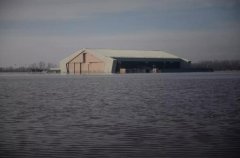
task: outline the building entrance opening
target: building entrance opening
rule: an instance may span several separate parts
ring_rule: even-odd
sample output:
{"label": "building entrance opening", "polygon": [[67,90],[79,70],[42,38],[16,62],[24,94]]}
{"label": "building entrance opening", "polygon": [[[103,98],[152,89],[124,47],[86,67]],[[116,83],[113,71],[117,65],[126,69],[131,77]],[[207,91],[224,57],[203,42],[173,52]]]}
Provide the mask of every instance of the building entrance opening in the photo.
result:
{"label": "building entrance opening", "polygon": [[122,60],[117,60],[116,71],[118,74],[120,71],[120,69],[125,69],[126,73],[145,73],[158,72],[164,69],[179,69],[180,67],[180,61],[158,61],[144,60],[134,61],[130,60],[126,61]]}

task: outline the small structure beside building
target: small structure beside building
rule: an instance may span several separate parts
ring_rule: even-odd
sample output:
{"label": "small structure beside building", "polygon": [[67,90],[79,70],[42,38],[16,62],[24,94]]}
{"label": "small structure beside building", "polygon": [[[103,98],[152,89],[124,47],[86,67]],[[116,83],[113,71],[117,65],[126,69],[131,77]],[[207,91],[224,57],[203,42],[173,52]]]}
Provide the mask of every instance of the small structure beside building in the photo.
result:
{"label": "small structure beside building", "polygon": [[191,61],[179,57],[166,52],[160,51],[152,51],[130,50],[124,50],[102,49],[81,49],[72,54],[64,59],[60,61],[60,67],[61,73],[76,74],[89,74],[98,73],[102,74],[102,73],[106,74],[113,73],[142,73],[155,72],[153,73],[160,72],[165,72],[168,70],[172,71],[176,70],[177,71],[189,68],[191,64]]}

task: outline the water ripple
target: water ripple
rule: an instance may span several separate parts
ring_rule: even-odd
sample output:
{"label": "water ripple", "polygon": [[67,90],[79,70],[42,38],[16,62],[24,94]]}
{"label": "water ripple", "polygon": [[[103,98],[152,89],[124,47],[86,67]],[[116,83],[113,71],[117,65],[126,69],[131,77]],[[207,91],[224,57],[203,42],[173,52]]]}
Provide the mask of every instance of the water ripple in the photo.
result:
{"label": "water ripple", "polygon": [[240,149],[240,101],[240,88],[235,88],[240,85],[240,73],[181,73],[173,74],[142,74],[90,76],[38,75],[0,75],[0,156],[5,157],[21,157],[25,158],[36,157],[66,157],[70,158],[85,157],[174,157],[237,157]]}

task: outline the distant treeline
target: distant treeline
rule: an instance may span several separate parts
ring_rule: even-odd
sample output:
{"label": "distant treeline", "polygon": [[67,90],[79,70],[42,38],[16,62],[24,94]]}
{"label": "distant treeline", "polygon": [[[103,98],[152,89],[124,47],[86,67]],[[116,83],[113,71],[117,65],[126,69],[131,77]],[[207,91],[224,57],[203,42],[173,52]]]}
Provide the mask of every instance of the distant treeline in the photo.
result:
{"label": "distant treeline", "polygon": [[42,62],[42,61],[38,63],[34,63],[27,66],[22,66],[18,67],[16,66],[12,67],[14,66],[6,67],[0,67],[0,72],[42,72],[47,71],[51,68],[55,68],[58,66],[55,64]]}
{"label": "distant treeline", "polygon": [[[213,61],[201,61],[196,63],[192,63],[191,68],[194,70],[212,70],[217,71],[236,70],[240,70],[240,60],[215,60]],[[55,64],[42,62],[42,61],[38,63],[34,63],[27,66],[23,66],[19,67],[15,66],[5,67],[0,67],[0,72],[42,72],[47,71],[51,68],[55,68],[58,66]]]}
{"label": "distant treeline", "polygon": [[240,70],[240,60],[216,60],[212,61],[203,61],[196,63],[192,63],[192,68],[198,68],[211,69],[215,71],[219,71],[234,70]]}

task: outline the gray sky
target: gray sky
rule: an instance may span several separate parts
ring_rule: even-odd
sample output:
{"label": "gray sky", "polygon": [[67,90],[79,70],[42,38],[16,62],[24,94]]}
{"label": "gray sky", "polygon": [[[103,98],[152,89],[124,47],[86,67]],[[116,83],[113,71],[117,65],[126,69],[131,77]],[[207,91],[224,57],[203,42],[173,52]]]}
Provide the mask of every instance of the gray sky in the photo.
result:
{"label": "gray sky", "polygon": [[148,50],[163,50],[191,60],[195,62],[202,60],[240,59],[240,0],[0,0],[0,66],[24,66],[32,63],[41,61],[58,63],[58,61],[81,48],[100,48],[123,49]]}

